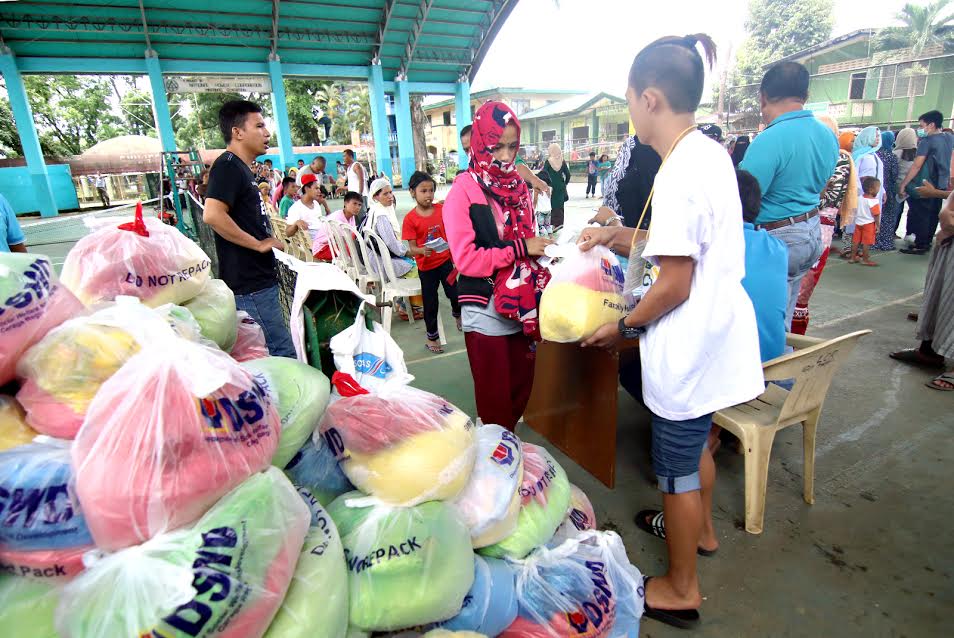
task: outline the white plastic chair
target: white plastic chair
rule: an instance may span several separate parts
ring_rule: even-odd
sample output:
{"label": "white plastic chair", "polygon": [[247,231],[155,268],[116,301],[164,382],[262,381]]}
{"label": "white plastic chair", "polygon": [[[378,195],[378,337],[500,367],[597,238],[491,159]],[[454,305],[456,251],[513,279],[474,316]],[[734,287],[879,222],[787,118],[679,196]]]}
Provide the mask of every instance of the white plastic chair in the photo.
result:
{"label": "white plastic chair", "polygon": [[332,255],[332,262],[344,271],[352,280],[357,281],[357,268],[351,253],[347,250],[347,246],[340,232],[337,223],[324,218],[323,223],[326,230]]}
{"label": "white plastic chair", "polygon": [[[390,252],[384,240],[373,231],[365,230],[366,236],[378,258],[381,265],[381,302],[387,304],[382,311],[382,324],[386,332],[390,333],[390,329],[393,312],[393,300],[400,298],[404,299],[410,324],[414,324],[413,309],[410,302],[410,296],[423,294],[420,279],[401,279],[396,276],[391,259]],[[446,345],[446,339],[440,309],[437,316],[439,340],[442,345]]]}
{"label": "white plastic chair", "polygon": [[342,244],[349,257],[349,262],[354,272],[354,280],[362,292],[367,292],[369,283],[381,280],[378,276],[369,269],[366,262],[362,264],[363,253],[367,250],[366,246],[360,253],[357,243],[364,241],[353,227],[337,221],[330,221],[330,225],[334,227]]}

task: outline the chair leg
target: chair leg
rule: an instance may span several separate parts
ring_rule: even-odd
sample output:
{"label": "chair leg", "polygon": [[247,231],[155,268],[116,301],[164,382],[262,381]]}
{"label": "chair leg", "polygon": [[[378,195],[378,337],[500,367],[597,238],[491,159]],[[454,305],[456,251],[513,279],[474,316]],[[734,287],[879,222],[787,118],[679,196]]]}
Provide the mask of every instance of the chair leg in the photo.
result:
{"label": "chair leg", "polygon": [[803,498],[807,504],[814,504],[814,475],[815,455],[816,433],[821,410],[819,408],[810,414],[807,419],[803,422],[803,452],[804,456],[803,477]]}
{"label": "chair leg", "polygon": [[382,316],[382,326],[385,332],[390,335],[391,331],[391,327],[392,319],[393,309],[391,305],[386,305],[381,308]]}
{"label": "chair leg", "polygon": [[442,346],[447,344],[443,323],[441,310],[439,308],[437,316],[438,327],[439,341]]}
{"label": "chair leg", "polygon": [[406,308],[408,316],[408,320],[409,324],[413,325],[415,320],[414,319],[414,313],[413,308],[411,303],[411,299],[409,296],[403,298],[406,304]]}
{"label": "chair leg", "polygon": [[760,534],[763,529],[768,472],[772,446],[775,434],[775,430],[767,428],[760,428],[744,440],[745,448],[745,517],[746,531],[753,534]]}

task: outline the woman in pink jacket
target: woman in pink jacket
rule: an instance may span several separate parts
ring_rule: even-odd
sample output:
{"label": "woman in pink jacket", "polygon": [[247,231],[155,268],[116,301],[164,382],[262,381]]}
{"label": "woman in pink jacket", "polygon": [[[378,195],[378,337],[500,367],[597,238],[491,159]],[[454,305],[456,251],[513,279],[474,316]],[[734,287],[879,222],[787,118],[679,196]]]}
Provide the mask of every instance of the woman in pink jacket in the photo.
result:
{"label": "woman in pink jacket", "polygon": [[485,423],[498,424],[510,430],[514,429],[529,399],[533,381],[535,354],[534,342],[539,340],[538,307],[541,294],[550,274],[535,261],[551,241],[535,236],[534,212],[528,186],[514,168],[519,147],[520,125],[514,112],[502,102],[487,102],[477,110],[473,122],[469,169],[458,175],[444,205],[444,223],[453,259],[460,274],[458,288],[465,342],[473,377],[478,416]]}

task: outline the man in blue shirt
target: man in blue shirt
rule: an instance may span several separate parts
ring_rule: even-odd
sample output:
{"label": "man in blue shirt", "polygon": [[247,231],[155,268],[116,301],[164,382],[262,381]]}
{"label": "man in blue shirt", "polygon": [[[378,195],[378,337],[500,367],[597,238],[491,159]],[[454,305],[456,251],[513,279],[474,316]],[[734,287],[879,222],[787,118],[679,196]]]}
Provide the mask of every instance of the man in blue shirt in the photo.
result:
{"label": "man in blue shirt", "polygon": [[809,74],[805,67],[795,62],[781,62],[768,70],[761,82],[760,93],[762,116],[767,128],[754,140],[739,167],[754,175],[762,189],[762,204],[754,227],[765,230],[788,245],[788,258],[786,327],[790,326],[802,278],[819,258],[823,250],[818,213],[819,197],[834,172],[839,153],[838,142],[830,129],[815,118],[812,112],[803,109],[808,96]]}
{"label": "man in blue shirt", "polygon": [[0,193],[0,252],[27,252],[24,235],[19,225],[14,211],[6,198]]}
{"label": "man in blue shirt", "polygon": [[736,171],[743,214],[745,247],[745,276],[741,283],[751,300],[756,314],[761,359],[763,363],[782,355],[785,351],[787,295],[788,249],[784,243],[764,230],[755,228],[755,221],[761,206],[761,196],[758,182],[751,174],[743,170]]}

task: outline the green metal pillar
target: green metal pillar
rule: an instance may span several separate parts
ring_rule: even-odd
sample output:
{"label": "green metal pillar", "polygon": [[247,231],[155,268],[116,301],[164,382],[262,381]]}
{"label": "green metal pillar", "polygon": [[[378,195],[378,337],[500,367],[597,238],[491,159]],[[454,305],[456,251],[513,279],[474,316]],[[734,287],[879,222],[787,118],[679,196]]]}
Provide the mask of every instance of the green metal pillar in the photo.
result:
{"label": "green metal pillar", "polygon": [[402,184],[406,186],[416,167],[414,147],[409,87],[406,79],[395,81],[395,111],[398,141],[398,149],[402,180]]}
{"label": "green metal pillar", "polygon": [[45,217],[56,216],[58,212],[47,168],[42,153],[31,109],[14,54],[7,48],[3,46],[0,50],[0,70],[6,83],[6,90],[11,106],[17,130],[26,160],[36,200],[41,216]]}
{"label": "green metal pillar", "polygon": [[146,68],[150,83],[155,121],[161,144],[164,151],[169,152],[176,150],[176,143],[165,90],[159,58],[154,51],[148,50],[145,57]]}

